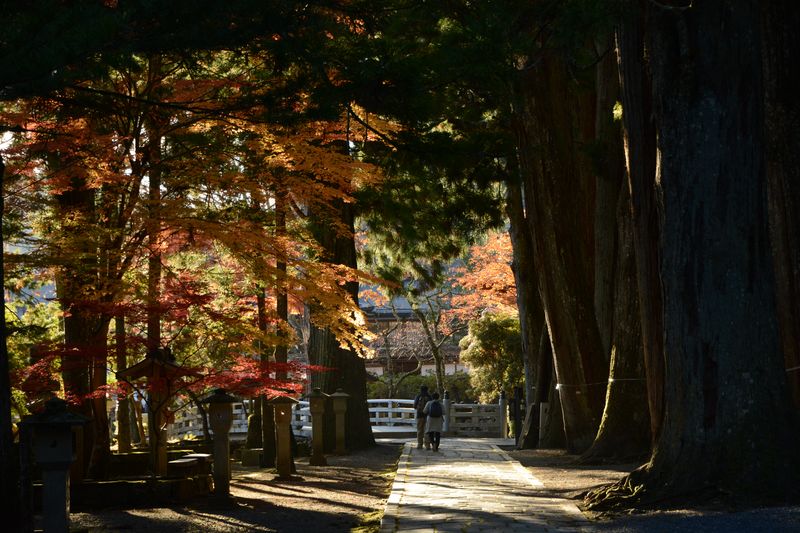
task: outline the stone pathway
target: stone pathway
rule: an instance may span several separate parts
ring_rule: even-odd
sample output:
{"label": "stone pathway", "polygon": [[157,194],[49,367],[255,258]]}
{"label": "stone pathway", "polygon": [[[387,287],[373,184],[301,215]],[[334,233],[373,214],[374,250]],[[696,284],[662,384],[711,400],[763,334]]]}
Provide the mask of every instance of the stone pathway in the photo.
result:
{"label": "stone pathway", "polygon": [[500,439],[443,438],[438,452],[416,449],[416,441],[406,443],[381,525],[380,533],[445,532],[568,532],[589,531],[588,522],[570,500],[538,496],[537,490],[543,486],[530,472],[500,449],[496,444],[514,442]]}

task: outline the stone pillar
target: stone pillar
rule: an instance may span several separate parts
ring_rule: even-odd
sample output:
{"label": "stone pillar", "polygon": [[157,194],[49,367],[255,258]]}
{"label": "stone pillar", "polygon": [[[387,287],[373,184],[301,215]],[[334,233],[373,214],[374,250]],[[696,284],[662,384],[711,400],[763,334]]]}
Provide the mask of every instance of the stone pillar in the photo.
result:
{"label": "stone pillar", "polygon": [[292,410],[297,401],[289,397],[279,396],[269,401],[273,404],[276,435],[276,463],[278,478],[282,479],[286,479],[290,478],[293,471],[293,465],[291,449],[291,432]]}
{"label": "stone pillar", "polygon": [[44,533],[69,533],[70,486],[68,469],[50,466],[42,466],[43,494],[42,503],[43,529]]}
{"label": "stone pillar", "polygon": [[550,406],[548,402],[543,402],[539,404],[540,413],[539,414],[539,431],[537,444],[543,440],[545,435],[545,429],[547,425],[550,414]]}
{"label": "stone pillar", "polygon": [[522,410],[525,404],[523,396],[523,392],[521,387],[514,387],[513,419],[514,425],[514,434],[515,444],[519,445],[519,440],[521,435],[522,423]]}
{"label": "stone pillar", "polygon": [[508,407],[508,403],[506,398],[505,391],[501,391],[499,399],[499,408],[500,428],[501,426],[500,435],[501,438],[507,438],[508,434],[508,418],[507,413]]}
{"label": "stone pillar", "polygon": [[156,476],[163,477],[167,475],[168,454],[167,453],[167,437],[165,427],[165,418],[163,413],[163,409],[165,401],[165,396],[159,392],[155,392],[151,391],[149,404],[148,419],[149,442],[151,459],[151,465]]}
{"label": "stone pillar", "polygon": [[443,427],[442,432],[447,434],[450,430],[450,419],[451,401],[449,395],[449,391],[445,390],[443,394],[443,398],[442,402],[443,406]]}
{"label": "stone pillar", "polygon": [[324,421],[325,405],[328,395],[322,392],[320,388],[314,388],[312,392],[309,396],[309,403],[312,420],[312,453],[309,462],[310,465],[317,466],[326,466],[327,464],[324,454]]}
{"label": "stone pillar", "polygon": [[345,417],[347,409],[347,402],[350,395],[346,393],[340,388],[330,396],[333,401],[333,407],[335,415],[336,433],[336,443],[335,454],[342,455],[346,454],[346,450]]}
{"label": "stone pillar", "polygon": [[42,504],[43,528],[45,533],[68,533],[70,500],[69,485],[69,468],[74,456],[72,441],[72,427],[87,422],[85,417],[67,412],[66,402],[58,398],[53,398],[47,401],[43,413],[28,417],[22,422],[23,432],[27,435],[32,428],[33,438],[33,455],[42,472],[43,482],[43,499]]}
{"label": "stone pillar", "polygon": [[209,404],[209,421],[213,435],[213,476],[215,488],[215,495],[225,497],[229,496],[231,471],[230,464],[230,451],[229,432],[231,428],[233,419],[233,404],[240,400],[225,393],[224,389],[216,389],[214,393],[203,402]]}

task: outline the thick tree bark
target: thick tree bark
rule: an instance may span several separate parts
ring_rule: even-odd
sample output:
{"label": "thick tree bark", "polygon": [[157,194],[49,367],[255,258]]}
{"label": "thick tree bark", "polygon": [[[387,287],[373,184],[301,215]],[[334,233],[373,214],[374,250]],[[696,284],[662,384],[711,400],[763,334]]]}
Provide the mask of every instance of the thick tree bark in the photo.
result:
{"label": "thick tree bark", "polygon": [[625,151],[633,219],[633,233],[636,262],[636,276],[646,371],[651,438],[653,443],[658,436],[663,415],[664,363],[663,346],[663,321],[662,292],[658,246],[659,220],[656,208],[655,176],[656,166],[655,130],[652,120],[652,111],[650,82],[643,66],[645,63],[643,17],[635,7],[639,0],[627,1],[627,15],[620,23],[617,33],[617,50],[623,112],[623,121],[625,137]]}
{"label": "thick tree bark", "polygon": [[90,465],[97,422],[93,416],[92,400],[88,397],[91,390],[91,372],[95,355],[94,350],[98,350],[96,331],[99,327],[100,318],[96,312],[88,308],[89,298],[86,293],[87,288],[93,288],[97,282],[98,260],[94,244],[86,234],[95,222],[95,202],[94,191],[86,187],[85,183],[76,179],[70,188],[56,197],[61,223],[60,230],[66,252],[73,255],[70,265],[62,268],[56,273],[56,291],[61,308],[65,315],[63,319],[64,335],[64,348],[61,359],[61,372],[65,393],[70,400],[77,403],[77,410],[92,421],[84,427],[83,449],[78,451],[79,459],[74,470],[77,478],[85,475]]}
{"label": "thick tree bark", "polygon": [[621,130],[614,120],[612,111],[618,96],[618,74],[615,54],[608,53],[597,66],[597,145],[596,149],[597,203],[595,229],[596,271],[595,307],[604,347],[610,358],[610,377],[606,393],[605,409],[598,433],[590,449],[581,457],[585,462],[609,458],[642,457],[648,450],[650,431],[643,366],[641,327],[636,286],[629,282],[636,277],[630,197],[625,177]]}
{"label": "thick tree bark", "polygon": [[762,3],[763,59],[765,97],[765,125],[770,224],[770,232],[775,264],[778,318],[789,383],[796,408],[800,409],[800,152],[800,78],[796,75],[797,63],[800,56],[800,11],[793,0],[771,0]]}
{"label": "thick tree bark", "polygon": [[[593,297],[594,179],[581,145],[592,140],[594,132],[594,102],[589,91],[581,90],[570,77],[562,60],[546,52],[535,69],[522,74],[515,99],[515,129],[520,156],[520,165],[538,269],[539,289],[552,345],[561,401],[568,450],[574,453],[585,451],[594,440],[603,408],[604,388],[597,385],[607,381],[607,369],[595,315]],[[589,128],[579,118],[592,117]]]}
{"label": "thick tree bark", "polygon": [[541,358],[537,372],[537,398],[533,408],[540,411],[542,403],[548,403],[550,416],[544,420],[538,419],[538,447],[550,449],[564,448],[566,444],[565,426],[562,411],[559,392],[554,385],[556,378],[553,362],[552,345],[547,330],[543,329],[540,347]]}
{"label": "thick tree bark", "polygon": [[[309,357],[311,364],[324,366],[333,369],[326,372],[319,372],[312,374],[311,382],[313,387],[319,387],[324,393],[331,394],[339,388],[350,395],[345,419],[346,447],[350,450],[361,449],[373,446],[375,442],[371,427],[367,401],[367,392],[366,387],[367,375],[363,359],[352,351],[341,347],[329,329],[316,327],[312,323],[309,341]],[[337,234],[332,225],[325,227],[324,215],[320,213],[313,214],[318,239],[328,253],[330,263],[356,268],[356,253],[354,235],[354,214],[352,205],[339,202],[339,218],[351,231],[348,235]],[[335,421],[332,406],[326,408],[325,433],[325,450],[332,450],[335,446]],[[346,282],[346,288],[354,302],[358,301],[358,282]],[[311,313],[313,318],[313,307]]]}
{"label": "thick tree bark", "polygon": [[797,422],[790,407],[778,337],[771,252],[767,232],[767,193],[764,158],[762,78],[757,4],[754,0],[695,2],[686,10],[653,10],[648,28],[659,158],[657,182],[662,196],[661,274],[664,288],[664,327],[665,379],[663,425],[650,463],[619,483],[617,488],[636,495],[624,502],[644,504],[678,496],[718,491],[754,501],[771,496],[782,499],[798,492]]}
{"label": "thick tree bark", "polygon": [[620,188],[625,172],[620,126],[614,121],[613,110],[619,96],[619,85],[615,54],[611,50],[614,36],[610,35],[596,43],[596,52],[601,58],[596,68],[596,85],[595,140],[592,156],[593,169],[596,176],[596,191],[594,233],[594,306],[604,357],[609,360],[614,324],[614,297],[617,260],[617,211]]}
{"label": "thick tree bark", "polygon": [[631,281],[637,275],[633,242],[632,218],[627,184],[620,180],[620,191],[617,212],[617,252],[612,299],[614,312],[611,340],[611,366],[604,413],[597,436],[592,446],[581,458],[585,461],[605,460],[610,458],[627,460],[645,457],[651,444],[646,382],[644,368],[643,348],[637,289]]}

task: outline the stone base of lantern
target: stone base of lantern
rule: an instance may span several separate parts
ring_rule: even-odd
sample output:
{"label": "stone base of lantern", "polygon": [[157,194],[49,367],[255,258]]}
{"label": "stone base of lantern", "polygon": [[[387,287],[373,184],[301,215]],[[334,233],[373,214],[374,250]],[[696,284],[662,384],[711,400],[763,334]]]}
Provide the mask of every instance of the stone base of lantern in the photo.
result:
{"label": "stone base of lantern", "polygon": [[241,462],[242,466],[260,467],[261,463],[261,458],[263,454],[263,448],[254,448],[250,449],[241,449]]}

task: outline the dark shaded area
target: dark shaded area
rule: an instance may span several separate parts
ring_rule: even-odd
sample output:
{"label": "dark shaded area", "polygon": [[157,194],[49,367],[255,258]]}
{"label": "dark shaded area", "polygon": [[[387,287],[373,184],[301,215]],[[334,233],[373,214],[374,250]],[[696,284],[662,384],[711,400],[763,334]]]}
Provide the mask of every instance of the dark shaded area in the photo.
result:
{"label": "dark shaded area", "polygon": [[274,469],[264,469],[234,465],[231,492],[234,498],[230,500],[218,500],[212,497],[196,499],[187,504],[148,509],[128,510],[114,508],[92,513],[72,514],[72,525],[96,531],[145,531],[149,533],[167,532],[171,533],[196,531],[211,532],[263,531],[276,532],[310,532],[318,533],[347,531],[359,523],[359,516],[382,508],[389,492],[401,447],[395,445],[377,445],[354,455],[327,457],[329,467],[309,467],[307,458],[297,460],[298,474],[289,480],[276,480]]}

